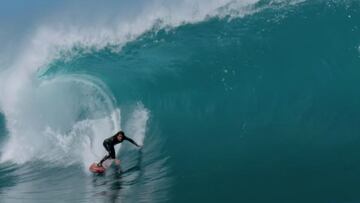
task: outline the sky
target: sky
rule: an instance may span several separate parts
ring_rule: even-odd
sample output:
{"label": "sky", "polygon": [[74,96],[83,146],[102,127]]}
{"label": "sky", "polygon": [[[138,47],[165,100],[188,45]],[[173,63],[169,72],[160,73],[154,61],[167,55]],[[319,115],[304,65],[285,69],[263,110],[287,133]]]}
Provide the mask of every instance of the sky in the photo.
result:
{"label": "sky", "polygon": [[62,1],[52,0],[34,0],[30,1],[26,0],[2,0],[0,8],[0,66],[6,66],[12,60],[12,56],[21,49],[22,45],[31,39],[32,34],[41,26],[52,24],[57,24],[62,25],[66,24],[83,25],[97,25],[93,22],[104,23],[110,23],[114,17],[119,18],[124,17],[131,17],[131,13],[136,13],[145,2],[141,0],[125,1],[108,0],[99,2],[95,0],[80,1],[60,0]]}

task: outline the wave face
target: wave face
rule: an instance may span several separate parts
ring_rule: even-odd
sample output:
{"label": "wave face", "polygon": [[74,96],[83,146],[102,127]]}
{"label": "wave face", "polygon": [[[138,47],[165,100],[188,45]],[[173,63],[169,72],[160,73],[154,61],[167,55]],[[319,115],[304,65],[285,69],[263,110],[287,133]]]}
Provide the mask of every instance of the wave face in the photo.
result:
{"label": "wave face", "polygon": [[[5,3],[3,15],[4,19],[19,11],[18,20],[2,22],[0,60],[0,202],[189,202],[359,202],[360,197],[356,189],[360,165],[358,159],[360,109],[358,88],[360,84],[360,3],[356,1],[332,1],[250,0],[242,1],[216,0],[176,1],[110,1],[102,6],[91,0],[85,5],[79,2],[47,3],[40,1],[26,4],[30,12],[20,12],[17,3]],[[143,147],[141,151],[126,142],[115,149],[122,163],[120,168],[112,167],[104,176],[95,176],[87,171],[90,163],[100,160],[105,153],[101,141],[121,129]],[[35,14],[40,4],[45,10],[40,14]],[[20,27],[8,26],[14,23]]]}

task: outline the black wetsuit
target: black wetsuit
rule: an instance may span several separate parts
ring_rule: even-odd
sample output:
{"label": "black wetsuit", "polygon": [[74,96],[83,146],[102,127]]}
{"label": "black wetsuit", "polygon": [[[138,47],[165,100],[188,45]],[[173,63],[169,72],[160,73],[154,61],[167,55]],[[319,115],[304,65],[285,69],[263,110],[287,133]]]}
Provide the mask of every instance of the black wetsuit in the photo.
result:
{"label": "black wetsuit", "polygon": [[123,138],[120,142],[117,138],[117,135],[114,135],[104,140],[103,145],[105,149],[106,149],[109,154],[104,157],[99,163],[99,165],[100,165],[106,160],[110,158],[115,159],[115,151],[114,147],[115,145],[120,143],[126,140],[137,146],[138,146],[135,141],[130,138],[129,138],[124,135],[123,134]]}

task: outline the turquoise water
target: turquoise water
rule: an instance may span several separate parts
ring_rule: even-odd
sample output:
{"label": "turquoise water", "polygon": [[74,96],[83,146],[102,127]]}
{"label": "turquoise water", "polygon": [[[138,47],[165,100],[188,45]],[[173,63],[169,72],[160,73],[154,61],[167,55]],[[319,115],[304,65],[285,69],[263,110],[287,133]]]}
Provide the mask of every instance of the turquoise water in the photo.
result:
{"label": "turquoise water", "polygon": [[[22,93],[28,96],[24,101],[7,102],[7,98],[3,99],[0,126],[2,153],[0,168],[0,202],[47,202],[51,200],[77,202],[294,202],[338,203],[360,202],[360,195],[357,188],[360,182],[360,139],[359,135],[360,107],[360,5],[358,1],[320,1],[261,1],[244,6],[233,7],[234,2],[219,7],[226,15],[212,15],[201,20],[168,27],[157,24],[134,38],[120,44],[109,42],[99,48],[86,45],[88,41],[71,44],[70,49],[62,51],[35,71]],[[94,176],[88,173],[86,167],[103,155],[101,140],[111,135],[117,129],[124,129],[126,133],[144,146],[141,151],[126,143],[117,151],[122,162],[121,168],[112,168],[103,176]],[[18,112],[11,111],[14,105]]]}

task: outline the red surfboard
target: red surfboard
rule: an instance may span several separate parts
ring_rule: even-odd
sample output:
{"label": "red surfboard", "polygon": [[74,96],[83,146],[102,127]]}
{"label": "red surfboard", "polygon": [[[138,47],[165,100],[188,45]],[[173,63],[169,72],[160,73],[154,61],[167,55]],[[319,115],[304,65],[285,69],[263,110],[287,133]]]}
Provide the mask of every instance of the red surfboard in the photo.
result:
{"label": "red surfboard", "polygon": [[97,163],[94,163],[90,165],[89,170],[94,173],[104,173],[108,167],[109,168],[112,164],[119,165],[120,165],[120,160],[114,159],[109,159],[105,160],[102,164],[102,166],[97,166]]}
{"label": "red surfboard", "polygon": [[97,166],[97,163],[93,163],[89,168],[90,171],[94,173],[104,173],[106,169],[105,168],[101,166]]}

